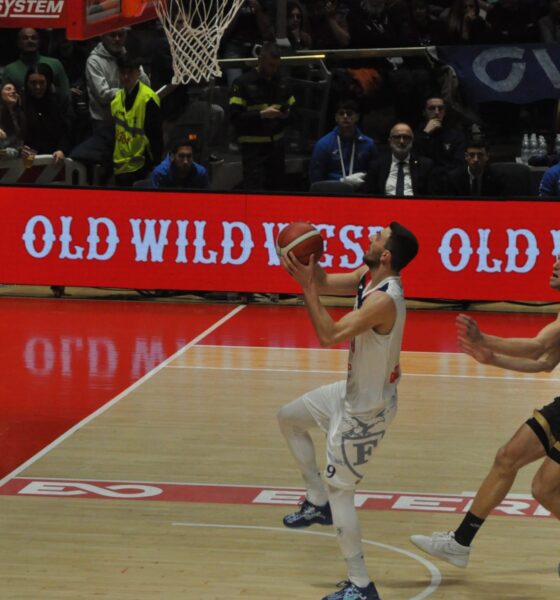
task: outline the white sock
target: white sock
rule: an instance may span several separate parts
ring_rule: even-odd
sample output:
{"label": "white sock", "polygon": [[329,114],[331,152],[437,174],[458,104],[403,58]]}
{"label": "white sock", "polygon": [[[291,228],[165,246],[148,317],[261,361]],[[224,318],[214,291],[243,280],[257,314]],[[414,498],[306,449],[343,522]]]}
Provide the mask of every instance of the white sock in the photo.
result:
{"label": "white sock", "polygon": [[364,588],[368,586],[371,580],[368,575],[363,555],[362,553],[353,557],[345,559],[347,564],[348,577],[350,581],[359,587]]}
{"label": "white sock", "polygon": [[306,484],[307,492],[306,496],[309,501],[316,506],[323,506],[328,503],[328,498],[324,484],[320,473],[317,471],[313,473],[307,472],[304,476],[304,480]]}
{"label": "white sock", "polygon": [[361,529],[354,501],[354,491],[338,489],[329,486],[328,490],[333,520],[342,554],[347,564],[348,572],[348,578],[359,587],[365,587],[372,581],[368,576],[363,555],[361,537]]}

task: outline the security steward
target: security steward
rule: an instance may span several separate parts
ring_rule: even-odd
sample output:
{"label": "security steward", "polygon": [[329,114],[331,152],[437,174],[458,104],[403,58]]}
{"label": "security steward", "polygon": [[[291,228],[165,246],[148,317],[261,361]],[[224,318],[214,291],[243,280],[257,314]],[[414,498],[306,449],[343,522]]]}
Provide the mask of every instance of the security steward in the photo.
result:
{"label": "security steward", "polygon": [[282,189],[285,171],[285,144],[284,138],[287,126],[293,119],[293,108],[295,100],[286,81],[279,73],[281,50],[275,43],[269,42],[263,45],[258,58],[257,66],[234,81],[229,102],[231,118],[236,130],[242,155],[242,160],[244,189],[257,191]]}
{"label": "security steward", "polygon": [[140,59],[125,54],[117,60],[122,88],[111,102],[111,111],[115,125],[115,142],[113,156],[113,169],[116,186],[131,187],[135,181],[146,178],[152,166],[161,160],[163,145],[161,114],[159,97],[151,88],[140,81]]}

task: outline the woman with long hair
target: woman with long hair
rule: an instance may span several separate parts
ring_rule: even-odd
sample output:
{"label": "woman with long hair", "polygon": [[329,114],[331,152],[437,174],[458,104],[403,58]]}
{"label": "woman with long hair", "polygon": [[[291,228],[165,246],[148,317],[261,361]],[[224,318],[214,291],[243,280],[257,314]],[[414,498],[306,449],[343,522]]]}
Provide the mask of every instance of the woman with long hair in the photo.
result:
{"label": "woman with long hair", "polygon": [[489,26],[480,14],[480,7],[479,0],[454,0],[449,10],[447,21],[448,44],[483,44],[489,42]]}
{"label": "woman with long hair", "polygon": [[54,162],[59,165],[70,150],[70,122],[69,118],[70,106],[53,92],[53,71],[47,64],[38,63],[28,69],[25,79],[23,98],[23,105],[25,117],[25,132],[24,143],[39,154],[52,154]]}
{"label": "woman with long hair", "polygon": [[24,125],[25,121],[20,98],[15,86],[11,83],[7,82],[0,86],[0,157],[9,159],[21,156],[23,144],[24,130]]}

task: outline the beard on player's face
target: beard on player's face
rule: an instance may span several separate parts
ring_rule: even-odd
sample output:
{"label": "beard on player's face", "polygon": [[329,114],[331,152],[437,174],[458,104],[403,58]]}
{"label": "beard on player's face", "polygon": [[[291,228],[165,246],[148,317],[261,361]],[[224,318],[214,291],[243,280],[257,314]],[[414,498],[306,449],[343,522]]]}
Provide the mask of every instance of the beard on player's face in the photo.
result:
{"label": "beard on player's face", "polygon": [[381,256],[384,249],[379,250],[371,249],[366,253],[365,253],[363,261],[370,268],[378,268],[381,263]]}

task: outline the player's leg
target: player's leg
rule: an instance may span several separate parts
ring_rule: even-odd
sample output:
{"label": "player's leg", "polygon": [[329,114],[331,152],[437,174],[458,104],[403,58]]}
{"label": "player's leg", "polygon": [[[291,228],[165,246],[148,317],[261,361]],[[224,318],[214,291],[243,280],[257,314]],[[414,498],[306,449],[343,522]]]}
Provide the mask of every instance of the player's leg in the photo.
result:
{"label": "player's leg", "polygon": [[314,524],[332,525],[331,513],[326,490],[316,458],[315,446],[309,433],[309,429],[319,427],[324,431],[328,430],[330,418],[336,404],[340,402],[342,381],[315,389],[281,408],[277,415],[280,428],[302,474],[306,487],[306,497],[299,510],[283,518],[284,525],[295,528],[304,527]]}
{"label": "player's leg", "polygon": [[546,450],[531,424],[532,419],[520,427],[507,444],[498,450],[491,469],[478,490],[470,510],[455,531],[443,532],[435,532],[431,536],[417,535],[411,536],[411,541],[418,547],[432,555],[441,558],[454,565],[463,568],[468,565],[471,543],[491,511],[499,505],[511,488],[518,472],[521,468],[541,458],[546,455]]}
{"label": "player's leg", "polygon": [[524,423],[507,444],[498,450],[489,473],[479,488],[472,505],[470,511],[480,519],[485,520],[493,509],[497,507],[505,497],[511,488],[520,469],[525,466],[542,458],[546,455],[546,451],[536,434],[527,423]]}
{"label": "player's leg", "polygon": [[328,483],[329,501],[338,542],[347,567],[348,579],[341,590],[326,597],[322,600],[342,600],[346,598],[362,598],[366,600],[380,600],[375,586],[368,574],[363,553],[361,528],[354,500],[356,484],[361,480],[367,463],[374,453],[396,413],[396,404],[390,404],[385,410],[367,417],[356,417],[345,414],[335,415],[328,439],[326,476]]}
{"label": "player's leg", "polygon": [[532,485],[532,493],[535,499],[555,516],[560,519],[560,454],[554,455],[551,453],[545,460],[535,475]]}
{"label": "player's leg", "polygon": [[547,450],[548,455],[533,479],[532,492],[536,500],[556,517],[560,519],[560,398],[556,398],[554,402],[544,407],[539,411],[535,411],[534,417],[530,422]]}

